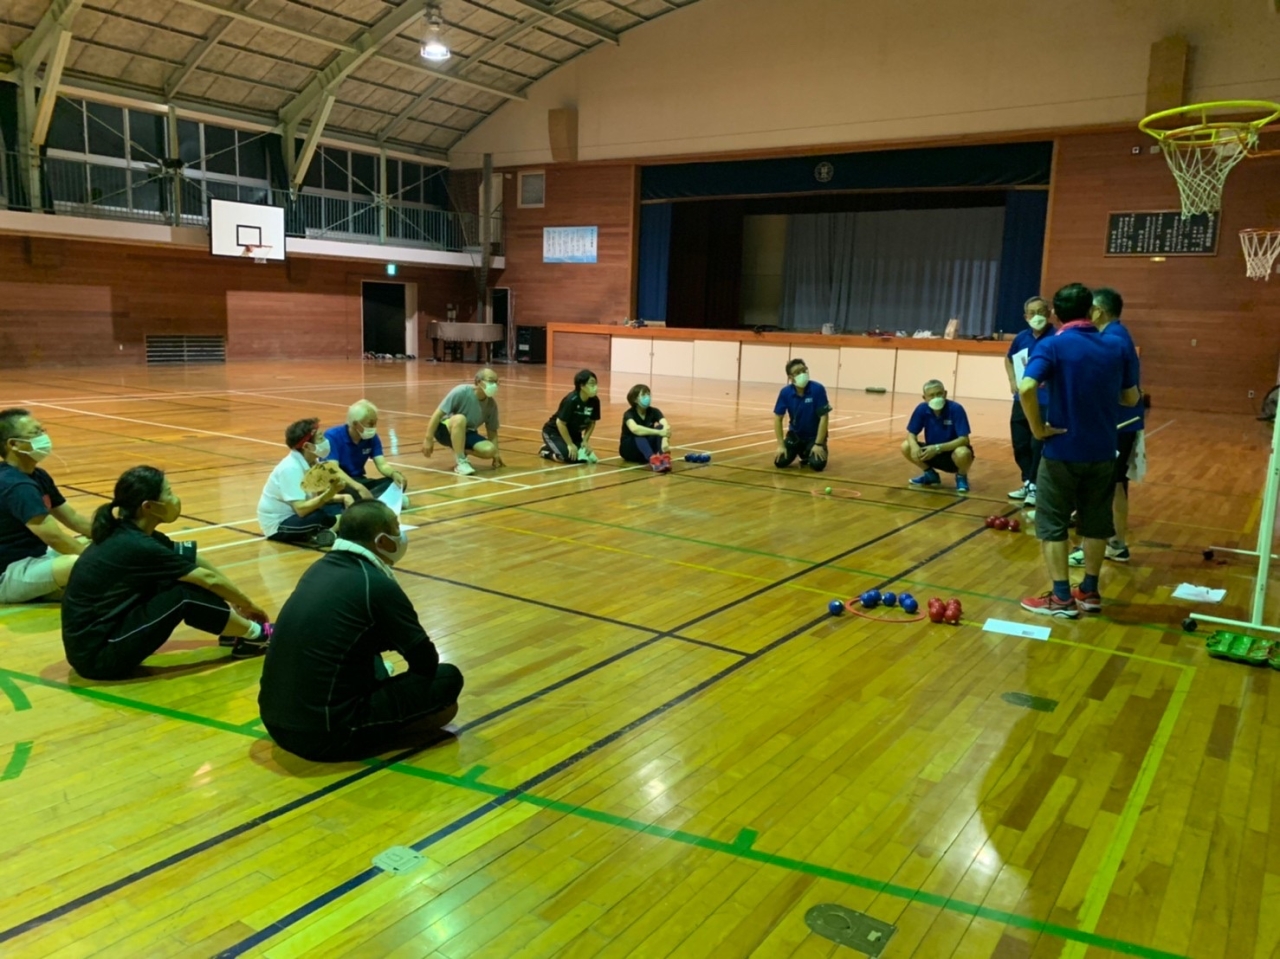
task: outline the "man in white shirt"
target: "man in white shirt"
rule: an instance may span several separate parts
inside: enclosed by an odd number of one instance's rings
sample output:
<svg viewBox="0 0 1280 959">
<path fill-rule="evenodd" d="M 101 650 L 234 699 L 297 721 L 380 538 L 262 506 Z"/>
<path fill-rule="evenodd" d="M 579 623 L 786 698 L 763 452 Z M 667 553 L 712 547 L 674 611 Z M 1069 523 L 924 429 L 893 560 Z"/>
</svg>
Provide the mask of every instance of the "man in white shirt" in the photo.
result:
<svg viewBox="0 0 1280 959">
<path fill-rule="evenodd" d="M 303 479 L 310 467 L 328 456 L 330 443 L 320 431 L 320 421 L 314 417 L 293 422 L 286 430 L 285 440 L 290 452 L 273 470 L 265 485 L 258 507 L 258 519 L 264 535 L 274 541 L 322 547 L 332 546 L 336 539 L 332 529 L 343 509 L 353 504 L 353 496 L 341 492 L 346 483 L 339 477 L 322 492 L 309 497 L 303 489 Z"/>
</svg>

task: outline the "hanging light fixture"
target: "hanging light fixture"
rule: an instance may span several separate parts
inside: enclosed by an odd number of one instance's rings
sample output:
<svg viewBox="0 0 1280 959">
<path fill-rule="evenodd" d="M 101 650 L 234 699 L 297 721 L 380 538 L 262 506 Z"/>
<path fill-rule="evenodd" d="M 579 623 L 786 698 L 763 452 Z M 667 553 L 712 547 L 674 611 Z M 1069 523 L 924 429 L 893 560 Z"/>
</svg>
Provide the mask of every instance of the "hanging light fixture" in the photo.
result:
<svg viewBox="0 0 1280 959">
<path fill-rule="evenodd" d="M 426 11 L 426 24 L 420 53 L 423 58 L 430 61 L 439 62 L 447 60 L 451 57 L 451 52 L 442 37 L 443 22 L 439 7 L 434 4 L 429 4 Z"/>
</svg>

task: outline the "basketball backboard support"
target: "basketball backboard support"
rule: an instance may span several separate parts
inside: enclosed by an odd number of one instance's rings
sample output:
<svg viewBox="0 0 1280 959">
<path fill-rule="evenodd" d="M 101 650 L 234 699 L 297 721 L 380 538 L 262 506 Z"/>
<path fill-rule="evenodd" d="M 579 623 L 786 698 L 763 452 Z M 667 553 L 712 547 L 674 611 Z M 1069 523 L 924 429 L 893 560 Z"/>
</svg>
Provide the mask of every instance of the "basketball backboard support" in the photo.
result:
<svg viewBox="0 0 1280 959">
<path fill-rule="evenodd" d="M 239 257 L 251 254 L 257 260 L 285 260 L 284 209 L 279 207 L 212 199 L 210 203 L 209 228 L 211 254 L 217 256 Z"/>
</svg>

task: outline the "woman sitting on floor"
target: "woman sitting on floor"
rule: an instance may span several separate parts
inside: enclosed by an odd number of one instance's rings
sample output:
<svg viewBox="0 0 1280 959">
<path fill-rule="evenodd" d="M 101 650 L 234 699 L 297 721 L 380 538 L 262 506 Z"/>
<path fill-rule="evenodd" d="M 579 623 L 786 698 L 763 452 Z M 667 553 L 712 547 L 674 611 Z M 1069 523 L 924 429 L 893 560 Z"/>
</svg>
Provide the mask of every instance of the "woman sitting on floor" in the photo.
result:
<svg viewBox="0 0 1280 959">
<path fill-rule="evenodd" d="M 248 658 L 265 652 L 271 631 L 267 614 L 206 560 L 194 558 L 194 550 L 182 550 L 155 527 L 178 520 L 182 501 L 174 494 L 161 469 L 140 465 L 123 473 L 116 483 L 113 500 L 97 509 L 92 524 L 92 543 L 74 566 L 63 600 L 62 633 L 67 660 L 82 677 L 105 680 L 125 678 L 133 674 L 143 661 L 164 645 L 181 622 L 220 638 L 220 644 L 232 646 L 231 658 Z"/>
<path fill-rule="evenodd" d="M 623 418 L 619 452 L 622 459 L 632 463 L 649 463 L 655 472 L 666 472 L 671 470 L 670 443 L 671 429 L 669 423 L 658 408 L 651 406 L 651 392 L 648 386 L 638 383 L 626 394 L 629 407 Z"/>
</svg>

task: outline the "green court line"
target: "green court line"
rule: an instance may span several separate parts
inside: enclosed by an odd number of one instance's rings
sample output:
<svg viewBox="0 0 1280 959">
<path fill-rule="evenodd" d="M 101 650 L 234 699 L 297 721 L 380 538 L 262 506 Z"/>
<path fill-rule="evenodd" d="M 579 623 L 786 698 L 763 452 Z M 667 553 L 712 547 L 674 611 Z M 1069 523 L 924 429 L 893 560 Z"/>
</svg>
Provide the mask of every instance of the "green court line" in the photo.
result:
<svg viewBox="0 0 1280 959">
<path fill-rule="evenodd" d="M 754 849 L 757 831 L 743 828 L 730 843 L 528 793 L 518 793 L 509 797 L 512 801 L 614 827 L 813 876 L 961 914 L 993 921 L 1089 946 L 1094 946 L 1145 959 L 1184 959 L 1188 957 L 1047 922 L 948 897 L 877 880 L 865 876 Z M 91 699 L 259 739 L 269 738 L 262 732 L 172 709 L 0 668 L 0 677 L 24 681 Z M 476 765 L 459 777 L 396 762 L 385 767 L 393 772 L 438 784 L 447 785 L 493 797 L 509 795 L 511 789 L 479 781 L 488 768 Z M 30 744 L 18 744 L 19 751 L 25 745 L 16 776 L 30 753 Z M 370 759 L 364 765 L 377 765 L 380 760 Z M 18 762 L 16 749 L 10 768 Z M 1158 760 L 1150 765 L 1153 771 L 1159 765 Z"/>
<path fill-rule="evenodd" d="M 4 770 L 0 774 L 0 781 L 7 781 L 17 779 L 21 774 L 33 749 L 33 741 L 24 741 L 16 744 L 12 755 Z"/>
<path fill-rule="evenodd" d="M 0 673 L 0 690 L 6 694 L 16 711 L 31 710 L 31 704 L 24 691 L 7 675 Z"/>
<path fill-rule="evenodd" d="M 254 728 L 262 725 L 261 717 L 256 717 L 238 726 L 238 728 L 242 730 L 253 730 Z"/>
</svg>

